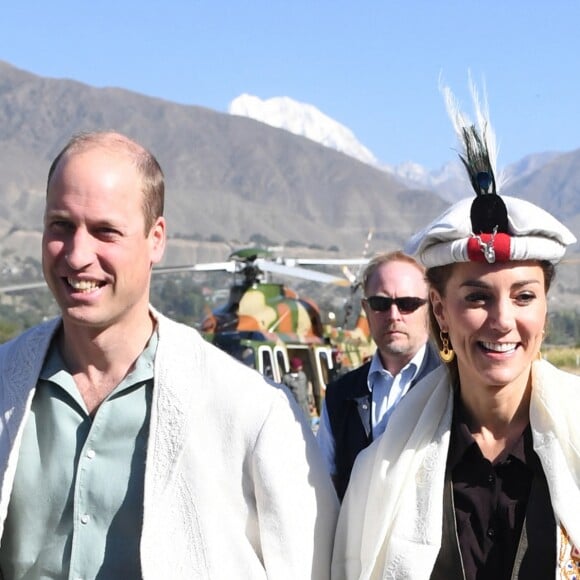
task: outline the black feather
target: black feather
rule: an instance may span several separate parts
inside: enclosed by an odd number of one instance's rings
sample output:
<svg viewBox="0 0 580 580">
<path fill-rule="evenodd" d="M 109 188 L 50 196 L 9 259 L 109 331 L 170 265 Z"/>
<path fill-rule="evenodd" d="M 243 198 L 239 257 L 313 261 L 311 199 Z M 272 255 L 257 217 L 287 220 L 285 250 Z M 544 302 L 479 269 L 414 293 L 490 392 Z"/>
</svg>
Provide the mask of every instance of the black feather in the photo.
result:
<svg viewBox="0 0 580 580">
<path fill-rule="evenodd" d="M 468 173 L 469 178 L 477 197 L 472 204 L 470 214 L 473 234 L 498 232 L 509 233 L 508 224 L 507 209 L 503 200 L 497 193 L 495 178 L 489 156 L 489 152 L 484 137 L 480 134 L 475 126 L 471 125 L 462 129 L 465 152 L 465 156 L 459 156 Z"/>
</svg>

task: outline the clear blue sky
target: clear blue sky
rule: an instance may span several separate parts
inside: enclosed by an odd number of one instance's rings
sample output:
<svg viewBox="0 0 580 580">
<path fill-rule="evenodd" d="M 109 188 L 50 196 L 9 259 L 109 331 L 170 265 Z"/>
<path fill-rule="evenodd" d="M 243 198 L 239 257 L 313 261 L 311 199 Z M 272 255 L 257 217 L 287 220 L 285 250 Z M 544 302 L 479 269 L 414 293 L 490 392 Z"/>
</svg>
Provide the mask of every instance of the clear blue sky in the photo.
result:
<svg viewBox="0 0 580 580">
<path fill-rule="evenodd" d="M 580 3 L 575 0 L 420 0 L 231 0 L 27 0 L 5 0 L 0 11 L 0 60 L 41 76 L 73 79 L 98 87 L 115 86 L 185 104 L 200 105 L 225 112 L 230 101 L 244 92 L 263 98 L 286 96 L 311 104 L 351 129 L 381 162 L 395 164 L 410 160 L 434 170 L 454 157 L 455 138 L 438 89 L 439 74 L 468 108 L 467 72 L 470 68 L 475 79 L 486 78 L 492 120 L 500 143 L 499 168 L 532 153 L 580 148 Z"/>
</svg>

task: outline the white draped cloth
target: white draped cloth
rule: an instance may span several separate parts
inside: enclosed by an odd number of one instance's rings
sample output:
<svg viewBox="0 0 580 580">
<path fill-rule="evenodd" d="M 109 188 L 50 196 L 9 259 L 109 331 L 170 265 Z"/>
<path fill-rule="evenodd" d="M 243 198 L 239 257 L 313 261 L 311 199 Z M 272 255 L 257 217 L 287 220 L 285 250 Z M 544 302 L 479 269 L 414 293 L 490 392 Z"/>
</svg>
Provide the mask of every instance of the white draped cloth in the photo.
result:
<svg viewBox="0 0 580 580">
<path fill-rule="evenodd" d="M 453 409 L 453 393 L 446 367 L 440 367 L 415 386 L 402 401 L 390 421 L 384 434 L 358 456 L 340 514 L 335 543 L 331 576 L 333 580 L 429 579 L 441 546 L 443 513 L 443 491 Z M 559 370 L 545 361 L 535 361 L 532 366 L 532 392 L 530 406 L 530 418 L 534 448 L 540 459 L 546 478 L 557 525 L 565 530 L 574 546 L 580 546 L 580 377 Z"/>
</svg>

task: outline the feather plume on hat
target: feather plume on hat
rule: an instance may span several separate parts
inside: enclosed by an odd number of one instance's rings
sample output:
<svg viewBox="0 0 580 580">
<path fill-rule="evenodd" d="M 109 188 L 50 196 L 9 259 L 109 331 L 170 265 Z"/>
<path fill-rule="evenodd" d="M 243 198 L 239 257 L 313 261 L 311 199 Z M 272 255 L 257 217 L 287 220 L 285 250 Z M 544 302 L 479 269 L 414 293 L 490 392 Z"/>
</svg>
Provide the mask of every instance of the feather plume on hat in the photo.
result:
<svg viewBox="0 0 580 580">
<path fill-rule="evenodd" d="M 574 235 L 553 216 L 541 208 L 522 199 L 499 195 L 495 168 L 497 156 L 496 138 L 489 119 L 487 97 L 480 101 L 475 85 L 470 78 L 470 89 L 477 121 L 473 124 L 460 109 L 456 99 L 448 87 L 441 88 L 452 123 L 462 147 L 460 157 L 475 193 L 475 198 L 469 197 L 453 205 L 442 215 L 410 239 L 405 248 L 406 253 L 415 256 L 427 268 L 461 261 L 485 261 L 489 263 L 523 260 L 546 260 L 556 263 L 563 257 L 566 247 L 576 241 Z"/>
</svg>

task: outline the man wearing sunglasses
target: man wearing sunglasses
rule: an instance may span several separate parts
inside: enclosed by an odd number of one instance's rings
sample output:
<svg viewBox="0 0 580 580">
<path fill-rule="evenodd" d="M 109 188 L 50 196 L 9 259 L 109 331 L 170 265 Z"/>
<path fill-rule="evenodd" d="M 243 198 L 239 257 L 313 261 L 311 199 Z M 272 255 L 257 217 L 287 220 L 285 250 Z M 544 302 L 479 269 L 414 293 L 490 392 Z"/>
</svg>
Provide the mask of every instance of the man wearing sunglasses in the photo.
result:
<svg viewBox="0 0 580 580">
<path fill-rule="evenodd" d="M 422 266 L 401 251 L 379 254 L 369 262 L 363 275 L 362 285 L 364 293 L 362 305 L 368 319 L 371 333 L 377 348 L 372 360 L 328 385 L 317 437 L 340 499 L 344 496 L 356 456 L 385 430 L 386 425 L 397 404 L 414 384 L 440 364 L 439 356 L 428 339 L 428 290 Z"/>
</svg>

